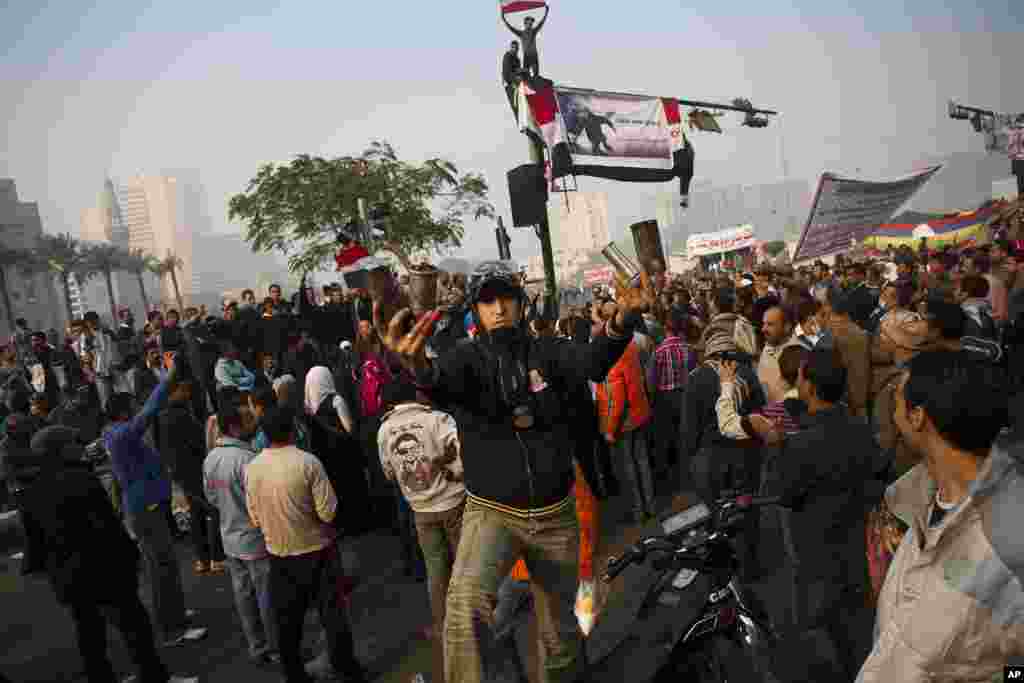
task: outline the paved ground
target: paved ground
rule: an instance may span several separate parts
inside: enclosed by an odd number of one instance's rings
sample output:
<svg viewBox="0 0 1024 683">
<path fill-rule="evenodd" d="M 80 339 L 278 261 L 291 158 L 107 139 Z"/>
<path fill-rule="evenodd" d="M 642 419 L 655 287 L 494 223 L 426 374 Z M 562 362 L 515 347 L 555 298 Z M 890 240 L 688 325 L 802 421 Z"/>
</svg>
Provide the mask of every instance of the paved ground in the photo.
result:
<svg viewBox="0 0 1024 683">
<path fill-rule="evenodd" d="M 418 633 L 430 620 L 425 585 L 403 577 L 397 538 L 382 534 L 365 536 L 348 545 L 349 566 L 362 581 L 353 598 L 351 618 L 356 636 L 357 655 L 382 683 L 407 683 L 416 672 L 430 669 L 430 646 Z M 53 683 L 82 680 L 70 618 L 56 602 L 45 578 L 20 577 L 17 560 L 11 559 L 12 550 L 0 555 L 0 671 L 14 683 Z M 210 628 L 209 638 L 198 644 L 162 651 L 173 673 L 198 674 L 204 683 L 239 681 L 259 683 L 281 680 L 277 671 L 257 668 L 248 661 L 244 639 L 235 615 L 229 577 L 198 577 L 192 574 L 187 548 L 183 545 L 178 548 L 189 606 L 200 610 L 199 622 Z M 642 530 L 626 521 L 627 502 L 621 497 L 602 506 L 600 543 L 594 568 L 599 571 L 608 555 L 636 539 Z M 622 606 L 615 601 L 630 578 L 629 571 L 609 587 L 600 587 L 598 603 L 609 602 L 608 617 Z M 776 572 L 757 587 L 777 607 L 786 585 Z M 117 669 L 128 672 L 128 662 L 117 635 L 111 637 L 111 655 Z M 607 661 L 606 667 L 626 667 L 617 680 L 637 680 L 629 674 L 629 657 L 619 657 Z M 782 566 L 766 555 L 767 565 Z M 315 623 L 310 623 L 309 634 L 316 633 Z M 632 626 L 623 622 L 623 630 Z"/>
</svg>

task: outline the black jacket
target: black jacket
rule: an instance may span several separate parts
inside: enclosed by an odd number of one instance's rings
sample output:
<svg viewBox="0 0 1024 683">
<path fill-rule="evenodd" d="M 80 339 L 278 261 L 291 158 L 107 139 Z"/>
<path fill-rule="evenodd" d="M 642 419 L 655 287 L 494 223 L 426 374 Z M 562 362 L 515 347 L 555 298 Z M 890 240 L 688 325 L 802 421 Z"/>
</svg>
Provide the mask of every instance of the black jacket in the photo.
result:
<svg viewBox="0 0 1024 683">
<path fill-rule="evenodd" d="M 836 407 L 813 415 L 807 414 L 801 419 L 802 431 L 787 438 L 768 466 L 770 473 L 767 494 L 782 496 L 784 504 L 791 508 L 792 535 L 801 578 L 809 579 L 830 579 L 837 585 L 862 586 L 866 577 L 865 518 L 868 509 L 879 500 L 884 492 L 883 480 L 889 463 L 876 444 L 868 421 L 849 416 L 844 406 Z"/>
<path fill-rule="evenodd" d="M 138 550 L 115 513 L 108 494 L 87 465 L 67 464 L 62 468 L 45 472 L 21 497 L 21 512 L 26 534 L 26 558 L 34 558 L 33 569 L 46 571 L 59 601 L 66 604 L 82 600 L 102 603 L 106 597 L 123 592 L 128 585 L 133 592 L 137 583 Z"/>
<path fill-rule="evenodd" d="M 502 78 L 504 83 L 509 84 L 513 82 L 521 68 L 521 63 L 518 54 L 510 51 L 506 51 L 503 56 L 502 63 Z"/>
<path fill-rule="evenodd" d="M 367 484 L 363 471 L 367 464 L 365 454 L 355 436 L 347 434 L 342 428 L 333 404 L 334 395 L 329 395 L 322 400 L 316 414 L 307 418 L 309 433 L 309 450 L 320 460 L 337 496 L 339 508 L 333 526 L 346 535 L 353 536 L 364 533 L 379 523 L 368 511 L 370 506 Z"/>
<path fill-rule="evenodd" d="M 154 369 L 145 366 L 144 363 L 139 363 L 134 370 L 132 379 L 133 393 L 137 402 L 141 405 L 147 400 L 154 390 L 159 385 L 160 380 L 154 373 Z"/>
<path fill-rule="evenodd" d="M 569 409 L 573 391 L 588 380 L 601 381 L 625 350 L 632 337 L 632 332 L 619 340 L 602 336 L 585 346 L 563 343 L 551 339 L 533 340 L 518 331 L 511 343 L 497 344 L 484 334 L 476 341 L 465 340 L 436 360 L 429 373 L 417 380 L 438 405 L 452 414 L 458 426 L 467 488 L 472 495 L 518 510 L 540 509 L 566 499 L 574 480 L 574 416 Z M 540 373 L 548 388 L 522 399 L 531 405 L 536 421 L 532 428 L 518 431 L 512 425 L 513 407 L 503 397 L 498 376 L 498 362 L 505 368 L 515 367 L 517 359 Z"/>
<path fill-rule="evenodd" d="M 189 403 L 168 403 L 166 408 L 160 412 L 156 424 L 155 439 L 161 458 L 173 481 L 177 482 L 187 493 L 201 498 L 203 473 L 203 463 L 206 455 L 205 430 L 190 410 Z"/>
<path fill-rule="evenodd" d="M 863 283 L 850 288 L 845 294 L 849 299 L 850 317 L 861 329 L 869 330 L 872 316 L 878 304 L 878 294 Z"/>
<path fill-rule="evenodd" d="M 683 462 L 691 462 L 699 450 L 712 447 L 729 448 L 737 448 L 737 442 L 722 435 L 719 428 L 715 406 L 721 392 L 721 386 L 719 378 L 713 367 L 707 364 L 702 364 L 690 374 L 687 380 L 680 427 L 681 447 Z M 737 368 L 737 375 L 747 383 L 751 391 L 745 403 L 738 408 L 740 416 L 746 416 L 766 405 L 766 398 L 752 365 L 748 363 L 738 363 Z M 688 473 L 683 472 L 684 479 L 688 477 Z"/>
</svg>

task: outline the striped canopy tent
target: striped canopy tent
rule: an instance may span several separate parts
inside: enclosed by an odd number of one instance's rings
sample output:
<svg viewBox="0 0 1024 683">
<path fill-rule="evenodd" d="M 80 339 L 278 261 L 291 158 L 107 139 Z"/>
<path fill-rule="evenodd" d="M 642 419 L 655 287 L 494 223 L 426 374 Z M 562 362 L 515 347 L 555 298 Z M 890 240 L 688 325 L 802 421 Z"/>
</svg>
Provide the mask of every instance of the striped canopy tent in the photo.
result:
<svg viewBox="0 0 1024 683">
<path fill-rule="evenodd" d="M 921 239 L 914 236 L 914 231 L 924 225 L 929 226 L 935 235 L 928 237 L 928 246 L 933 249 L 948 244 L 962 246 L 986 241 L 988 234 L 987 224 L 994 212 L 994 206 L 988 205 L 976 210 L 949 214 L 924 214 L 917 212 L 908 212 L 895 216 L 891 222 L 880 225 L 864 242 L 865 246 L 879 250 L 904 246 L 916 248 Z"/>
</svg>

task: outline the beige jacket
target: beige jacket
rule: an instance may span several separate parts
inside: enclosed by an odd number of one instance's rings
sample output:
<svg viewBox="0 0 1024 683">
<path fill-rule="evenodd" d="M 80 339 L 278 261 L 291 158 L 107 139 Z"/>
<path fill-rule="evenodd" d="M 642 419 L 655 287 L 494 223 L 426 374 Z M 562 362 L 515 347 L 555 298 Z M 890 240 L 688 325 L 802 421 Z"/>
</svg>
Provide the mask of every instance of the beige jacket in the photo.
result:
<svg viewBox="0 0 1024 683">
<path fill-rule="evenodd" d="M 335 532 L 330 525 L 336 516 L 338 500 L 321 462 L 312 454 L 292 446 L 280 448 L 266 448 L 245 467 L 246 504 L 253 525 L 262 530 L 268 551 L 275 556 L 284 557 L 307 554 L 323 549 L 334 542 Z"/>
<path fill-rule="evenodd" d="M 875 646 L 859 673 L 857 683 L 976 683 L 1002 681 L 1004 664 L 1024 657 L 1024 538 L 1019 530 L 1024 514 L 1024 456 L 1021 445 L 1010 447 L 997 443 L 971 487 L 967 498 L 936 527 L 928 527 L 936 487 L 924 464 L 916 466 L 889 488 L 886 495 L 890 510 L 910 526 L 890 566 L 878 602 Z"/>
<path fill-rule="evenodd" d="M 781 375 L 779 364 L 779 357 L 785 348 L 792 346 L 799 346 L 799 342 L 795 338 L 791 337 L 777 346 L 765 345 L 762 351 L 757 369 L 758 378 L 766 394 L 767 403 L 775 403 L 783 400 L 785 395 L 789 388 Z"/>
</svg>

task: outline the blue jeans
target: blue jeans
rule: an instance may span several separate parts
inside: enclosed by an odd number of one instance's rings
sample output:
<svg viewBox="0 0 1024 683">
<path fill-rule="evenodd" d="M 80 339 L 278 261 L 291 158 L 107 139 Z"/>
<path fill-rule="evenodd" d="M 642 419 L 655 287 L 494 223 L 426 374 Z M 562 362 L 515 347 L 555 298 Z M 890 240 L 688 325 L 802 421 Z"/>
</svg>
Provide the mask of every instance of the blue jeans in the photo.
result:
<svg viewBox="0 0 1024 683">
<path fill-rule="evenodd" d="M 651 515 L 655 514 L 653 479 L 647 445 L 648 429 L 643 426 L 632 431 L 624 432 L 617 442 L 611 445 L 612 460 L 622 473 L 622 482 L 630 489 L 634 514 L 640 522 L 645 514 Z"/>
<path fill-rule="evenodd" d="M 137 514 L 125 514 L 126 526 L 139 545 L 147 580 L 147 592 L 156 627 L 165 640 L 172 640 L 185 631 L 186 623 L 184 598 L 179 567 L 167 518 L 170 503 L 164 503 L 150 510 L 145 510 Z"/>
<path fill-rule="evenodd" d="M 271 607 L 270 592 L 270 559 L 245 560 L 228 556 L 225 561 L 231 577 L 236 606 L 249 648 L 250 655 L 255 658 L 278 650 L 276 625 Z"/>
</svg>

